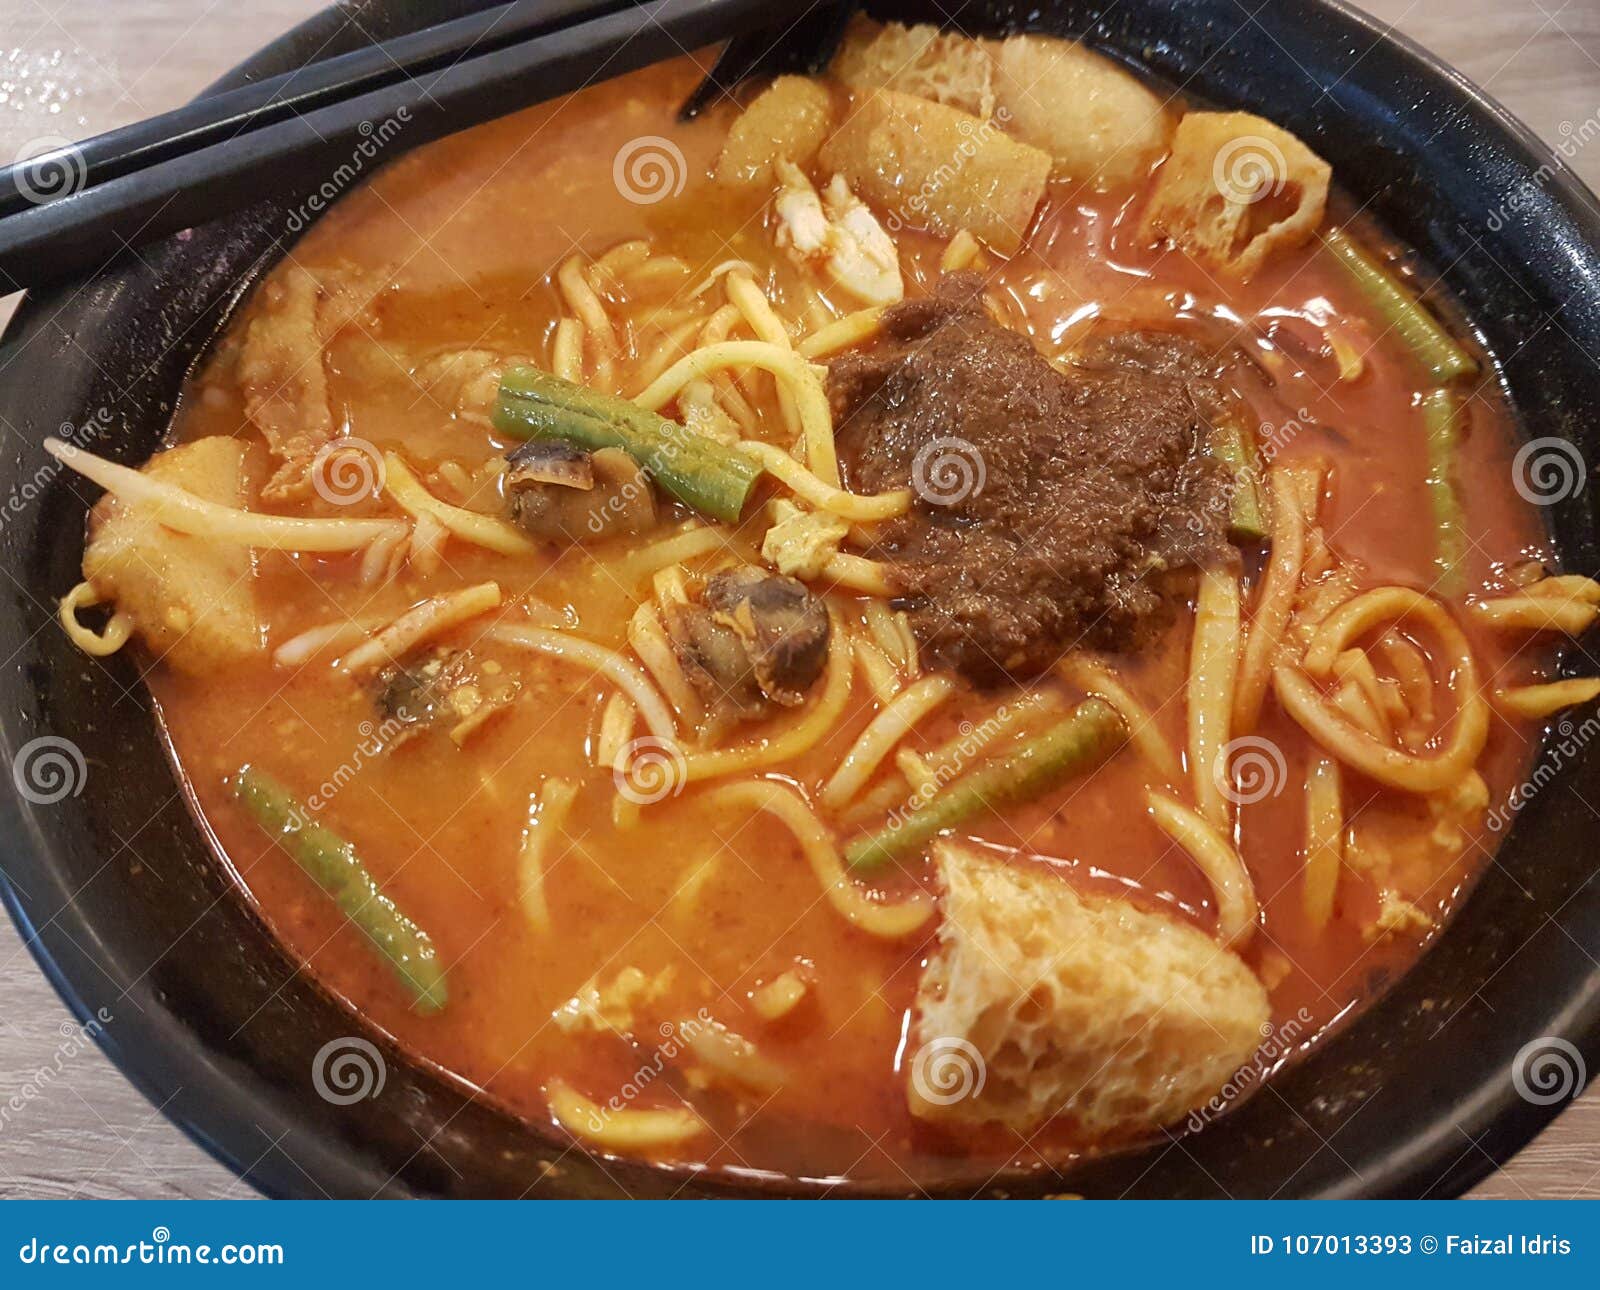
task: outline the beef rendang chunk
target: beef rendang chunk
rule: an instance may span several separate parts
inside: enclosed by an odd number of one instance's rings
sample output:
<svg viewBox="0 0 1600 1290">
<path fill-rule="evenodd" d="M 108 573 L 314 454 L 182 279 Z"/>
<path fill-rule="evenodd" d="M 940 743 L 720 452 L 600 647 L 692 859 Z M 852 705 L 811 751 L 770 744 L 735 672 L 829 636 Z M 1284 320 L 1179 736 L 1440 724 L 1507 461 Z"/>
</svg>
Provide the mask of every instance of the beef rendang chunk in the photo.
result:
<svg viewBox="0 0 1600 1290">
<path fill-rule="evenodd" d="M 1196 403 L 1197 353 L 1181 336 L 1144 332 L 1125 363 L 1117 347 L 1101 347 L 1101 363 L 1067 374 L 1048 363 L 1025 336 L 996 324 L 984 308 L 977 274 L 946 275 L 935 294 L 890 307 L 875 345 L 833 360 L 828 384 L 848 485 L 861 493 L 912 487 L 912 509 L 880 527 L 873 554 L 893 564 L 913 629 L 928 655 L 982 683 L 1040 673 L 1075 646 L 1119 650 L 1137 647 L 1162 619 L 1175 589 L 1172 572 L 1217 557 L 1225 549 L 1221 475 L 1201 449 L 1205 427 Z M 1166 349 L 1169 361 L 1150 361 Z"/>
</svg>

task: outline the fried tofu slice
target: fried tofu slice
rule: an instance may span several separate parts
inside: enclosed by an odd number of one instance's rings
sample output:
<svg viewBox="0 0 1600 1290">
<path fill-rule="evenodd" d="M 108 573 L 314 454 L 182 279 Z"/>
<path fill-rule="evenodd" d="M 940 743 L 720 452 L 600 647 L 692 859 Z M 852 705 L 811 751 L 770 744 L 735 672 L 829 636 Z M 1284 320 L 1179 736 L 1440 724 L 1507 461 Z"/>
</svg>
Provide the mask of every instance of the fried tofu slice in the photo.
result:
<svg viewBox="0 0 1600 1290">
<path fill-rule="evenodd" d="M 827 88 L 811 78 L 786 76 L 775 79 L 732 125 L 715 169 L 716 181 L 729 186 L 770 188 L 776 181 L 773 166 L 779 159 L 805 170 L 811 166 L 834 124 L 833 100 Z"/>
<path fill-rule="evenodd" d="M 1173 137 L 1171 153 L 1160 172 L 1141 227 L 1147 237 L 1169 240 L 1206 265 L 1242 280 L 1251 277 L 1270 255 L 1302 245 L 1315 234 L 1325 214 L 1332 168 L 1293 135 L 1261 117 L 1246 113 L 1194 112 L 1183 117 Z"/>
<path fill-rule="evenodd" d="M 869 92 L 888 89 L 941 103 L 988 120 L 996 109 L 995 66 L 990 47 L 994 42 L 979 41 L 955 32 L 947 33 L 930 24 L 907 25 L 891 23 L 881 26 L 858 13 L 827 71 L 854 91 Z"/>
<path fill-rule="evenodd" d="M 82 572 L 102 598 L 130 617 L 147 646 L 176 669 L 191 673 L 209 672 L 258 653 L 263 647 L 263 632 L 254 597 L 252 554 L 248 548 L 175 532 L 109 494 L 96 504 L 91 516 Z M 203 499 L 234 507 L 247 504 L 246 445 L 227 436 L 203 438 L 156 454 L 143 469 L 146 474 L 185 489 Z"/>
<path fill-rule="evenodd" d="M 926 1121 L 960 1124 L 999 1123 L 1026 1134 L 1051 1117 L 1065 1117 L 1089 1141 L 1123 1138 L 1171 1124 L 1210 1099 L 1256 1050 L 1270 1014 L 1265 989 L 1242 960 L 1194 927 L 1112 898 L 1081 894 L 1043 866 L 1000 859 L 946 842 L 933 851 L 944 890 L 939 945 L 919 980 L 907 1099 L 913 1114 Z"/>
<path fill-rule="evenodd" d="M 1167 150 L 1175 124 L 1159 96 L 1114 62 L 1078 43 L 1037 35 L 1009 37 L 998 46 L 995 77 L 996 117 L 1009 133 L 1051 154 L 1054 175 L 1105 190 L 1140 182 Z"/>
<path fill-rule="evenodd" d="M 1004 255 L 1016 250 L 1026 234 L 1047 184 L 1052 162 L 1047 152 L 1008 138 L 998 127 L 979 117 L 929 100 L 891 90 L 880 90 L 857 102 L 850 116 L 822 147 L 821 160 L 827 170 L 844 176 L 854 194 L 890 213 L 894 220 L 950 237 L 964 228 Z"/>
</svg>

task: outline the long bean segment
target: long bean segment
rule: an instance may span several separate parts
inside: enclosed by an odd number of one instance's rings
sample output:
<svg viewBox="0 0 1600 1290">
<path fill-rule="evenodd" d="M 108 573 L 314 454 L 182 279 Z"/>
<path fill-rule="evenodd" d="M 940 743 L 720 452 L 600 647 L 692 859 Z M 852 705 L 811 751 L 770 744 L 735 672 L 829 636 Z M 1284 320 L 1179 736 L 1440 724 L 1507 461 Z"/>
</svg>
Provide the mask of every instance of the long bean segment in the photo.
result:
<svg viewBox="0 0 1600 1290">
<path fill-rule="evenodd" d="M 1396 332 L 1435 379 L 1441 383 L 1477 373 L 1478 364 L 1451 336 L 1414 295 L 1341 229 L 1331 229 L 1325 236 L 1326 244 L 1388 326 Z"/>
<path fill-rule="evenodd" d="M 1422 397 L 1421 408 L 1424 421 L 1427 464 L 1426 484 L 1435 523 L 1436 541 L 1436 564 L 1439 571 L 1438 590 L 1446 596 L 1459 595 L 1465 587 L 1464 561 L 1467 547 L 1464 510 L 1455 484 L 1456 466 L 1460 437 L 1461 399 L 1455 390 L 1439 388 L 1429 391 Z"/>
<path fill-rule="evenodd" d="M 615 446 L 635 458 L 663 490 L 693 509 L 720 521 L 738 521 L 762 468 L 742 454 L 624 399 L 568 382 L 534 367 L 514 366 L 504 372 L 492 417 L 496 429 L 521 438 L 559 439 L 590 450 Z"/>
<path fill-rule="evenodd" d="M 1226 466 L 1231 476 L 1231 490 L 1229 494 L 1229 535 L 1237 541 L 1262 541 L 1268 536 L 1269 527 L 1253 434 L 1237 414 L 1231 410 L 1213 418 L 1207 443 L 1210 453 Z"/>
<path fill-rule="evenodd" d="M 997 760 L 972 772 L 927 800 L 913 804 L 878 831 L 849 843 L 844 854 L 849 867 L 859 871 L 873 869 L 913 852 L 940 833 L 986 811 L 993 811 L 1032 800 L 1099 764 L 1124 742 L 1127 728 L 1116 710 L 1100 699 L 1090 699 L 1079 705 L 1066 719 Z"/>
<path fill-rule="evenodd" d="M 231 785 L 235 797 L 264 830 L 274 836 L 299 866 L 337 905 L 383 956 L 412 995 L 416 1012 L 430 1014 L 440 1011 L 447 1002 L 446 975 L 430 937 L 385 895 L 356 853 L 352 843 L 312 820 L 310 811 L 268 774 L 247 764 L 233 778 Z"/>
</svg>

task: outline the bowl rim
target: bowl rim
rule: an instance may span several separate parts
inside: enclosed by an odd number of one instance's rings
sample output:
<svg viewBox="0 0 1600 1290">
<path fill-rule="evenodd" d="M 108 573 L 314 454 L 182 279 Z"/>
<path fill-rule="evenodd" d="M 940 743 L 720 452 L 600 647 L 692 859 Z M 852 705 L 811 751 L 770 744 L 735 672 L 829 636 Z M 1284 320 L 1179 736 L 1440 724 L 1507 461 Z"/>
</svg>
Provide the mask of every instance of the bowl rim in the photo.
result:
<svg viewBox="0 0 1600 1290">
<path fill-rule="evenodd" d="M 46 924 L 36 925 L 5 868 L 0 865 L 0 899 L 35 961 L 77 1022 L 86 1028 L 124 1078 L 172 1123 L 242 1181 L 269 1196 L 304 1195 L 307 1177 L 339 1194 L 371 1194 L 372 1172 L 296 1124 L 266 1088 L 216 1062 L 146 980 L 131 989 L 142 1014 L 128 1044 L 120 1038 L 125 1026 L 91 1026 L 94 1016 L 82 987 L 91 958 L 84 946 L 97 943 L 94 926 L 70 901 Z M 1359 1179 L 1349 1173 L 1318 1195 L 1416 1196 L 1419 1184 L 1458 1195 L 1504 1165 L 1571 1103 L 1528 1104 L 1503 1080 L 1481 1079 L 1469 1099 L 1455 1107 L 1459 1117 L 1498 1131 L 1465 1156 L 1452 1126 L 1435 1121 L 1422 1126 Z M 1324 11 L 1349 24 L 1488 117 L 1530 171 L 1550 168 L 1544 187 L 1561 198 L 1589 232 L 1591 249 L 1600 248 L 1600 200 L 1531 128 L 1470 79 L 1407 36 L 1344 0 L 1291 0 L 1302 13 Z M 387 0 L 356 0 L 356 5 L 330 4 L 284 32 L 207 86 L 202 96 L 300 62 L 294 50 L 304 42 L 316 47 L 346 23 L 350 10 L 385 4 Z M 1591 1065 L 1600 1060 L 1600 973 L 1593 973 L 1564 999 L 1557 1033 L 1576 1042 Z M 265 1132 L 270 1128 L 294 1137 L 297 1163 L 289 1168 L 278 1151 L 248 1161 L 222 1130 L 235 1113 L 246 1114 Z M 9 845 L 47 856 L 52 848 L 30 815 L 19 815 L 6 800 L 0 814 L 17 825 Z M 36 293 L 29 293 L 4 331 L 9 336 L 38 309 Z M 175 1078 L 203 1096 L 176 1106 L 170 1100 Z M 1427 947 L 1451 934 L 1453 917 Z M 410 1194 L 404 1185 L 390 1179 L 390 1193 Z M 15 750 L 4 736 L 6 761 Z"/>
</svg>

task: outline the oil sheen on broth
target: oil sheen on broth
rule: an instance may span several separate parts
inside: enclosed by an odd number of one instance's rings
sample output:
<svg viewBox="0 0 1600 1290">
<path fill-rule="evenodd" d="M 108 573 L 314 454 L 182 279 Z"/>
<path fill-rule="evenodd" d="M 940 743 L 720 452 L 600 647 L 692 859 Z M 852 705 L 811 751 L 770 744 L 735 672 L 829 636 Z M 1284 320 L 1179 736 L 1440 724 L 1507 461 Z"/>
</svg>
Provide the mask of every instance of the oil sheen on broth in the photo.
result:
<svg viewBox="0 0 1600 1290">
<path fill-rule="evenodd" d="M 1060 59 L 1061 86 L 1098 85 L 1084 111 L 1137 111 L 1145 90 L 1071 46 L 941 43 L 898 81 L 883 71 L 904 32 L 853 31 L 836 78 L 773 94 L 753 177 L 718 164 L 740 109 L 726 104 L 687 126 L 673 117 L 701 68 L 681 58 L 483 126 L 396 159 L 319 220 L 257 289 L 182 397 L 174 440 L 249 443 L 242 511 L 403 525 L 339 551 L 240 541 L 261 642 L 225 660 L 176 652 L 207 611 L 97 551 L 141 503 L 108 475 L 121 516 L 98 512 L 79 605 L 103 600 L 165 662 L 148 673 L 181 771 L 227 862 L 290 953 L 375 1028 L 510 1111 L 600 1152 L 887 1185 L 1052 1161 L 1137 1140 L 1207 1102 L 1241 1064 L 1263 1075 L 1395 979 L 1445 920 L 1496 843 L 1487 822 L 1522 774 L 1544 715 L 1591 692 L 1545 691 L 1553 639 L 1600 599 L 1558 578 L 1539 520 L 1511 486 L 1512 423 L 1491 377 L 1459 338 L 1430 349 L 1377 304 L 1362 266 L 1417 291 L 1376 232 L 1331 204 L 1298 236 L 1274 232 L 1317 178 L 1259 118 L 1147 109 L 1116 154 L 1086 173 L 1082 139 L 1040 136 L 1037 113 L 995 114 L 1027 58 Z M 930 342 L 903 314 L 959 271 L 977 275 L 968 350 L 992 327 L 1032 345 L 1012 356 L 1058 407 L 1084 407 L 1087 450 L 1106 429 L 1095 380 L 1183 399 L 1173 434 L 1197 433 L 1187 530 L 1123 527 L 1097 573 L 1073 567 L 1089 610 L 1030 618 L 1028 649 L 981 664 L 931 634 L 988 594 L 961 552 L 1047 548 L 995 500 L 1051 448 L 1020 464 L 915 357 Z M 805 435 L 820 396 L 854 492 L 913 491 L 909 516 L 851 520 L 772 469 L 728 522 L 677 500 L 655 465 L 558 434 L 527 452 L 491 413 L 502 373 L 534 369 L 522 407 L 556 408 L 573 378 L 604 396 L 635 398 L 682 353 L 746 342 L 653 408 L 740 462 L 740 439 L 771 443 L 829 482 Z M 384 897 L 425 933 L 449 992 L 429 1007 L 308 873 L 294 837 L 264 830 L 239 790 L 241 767 L 270 772 L 311 822 L 348 841 Z M 995 459 L 977 500 L 927 502 L 911 464 L 926 442 L 865 473 L 857 454 L 889 401 L 908 413 L 898 435 L 955 427 Z M 1278 155 L 1288 191 L 1197 194 L 1244 218 L 1223 245 L 1159 210 L 1241 136 Z M 869 118 L 886 93 L 978 142 L 929 190 L 916 147 Z M 944 802 L 1006 757 L 1027 801 L 999 789 L 913 846 L 861 841 Z M 551 637 L 602 646 L 659 694 L 678 728 L 662 738 L 634 693 L 547 646 Z M 417 605 L 488 583 L 495 603 L 389 649 L 382 631 Z M 587 532 L 518 528 L 506 501 L 516 479 L 540 507 L 620 498 Z M 952 226 L 964 168 L 994 167 L 986 219 L 1038 182 L 1022 225 Z M 1135 373 L 1118 336 L 1185 344 L 1207 369 Z M 709 750 L 767 748 L 828 703 L 838 710 L 798 752 L 719 768 Z M 803 385 L 747 359 L 756 343 L 803 354 Z M 1136 631 L 1097 636 L 1113 594 L 1141 600 Z M 418 520 L 393 465 L 454 511 Z M 769 528 L 787 521 L 803 547 L 778 580 Z M 896 568 L 919 541 L 958 554 L 915 577 Z M 841 375 L 853 362 L 872 387 L 841 417 Z M 1169 1069 L 1187 1073 L 1179 1104 L 1140 1087 Z M 847 317 L 860 328 L 838 352 L 806 340 Z M 780 616 L 787 654 L 757 652 L 766 613 Z M 1332 645 L 1330 624 L 1366 594 L 1367 615 Z M 1237 461 L 1209 437 L 1232 420 L 1246 427 Z M 1298 716 L 1282 698 L 1283 672 L 1316 709 Z M 1144 452 L 1145 401 L 1119 449 Z M 890 240 L 897 283 L 872 256 L 876 235 Z M 156 624 L 150 606 L 179 603 L 191 616 Z M 629 167 L 651 146 L 666 177 Z"/>
</svg>

